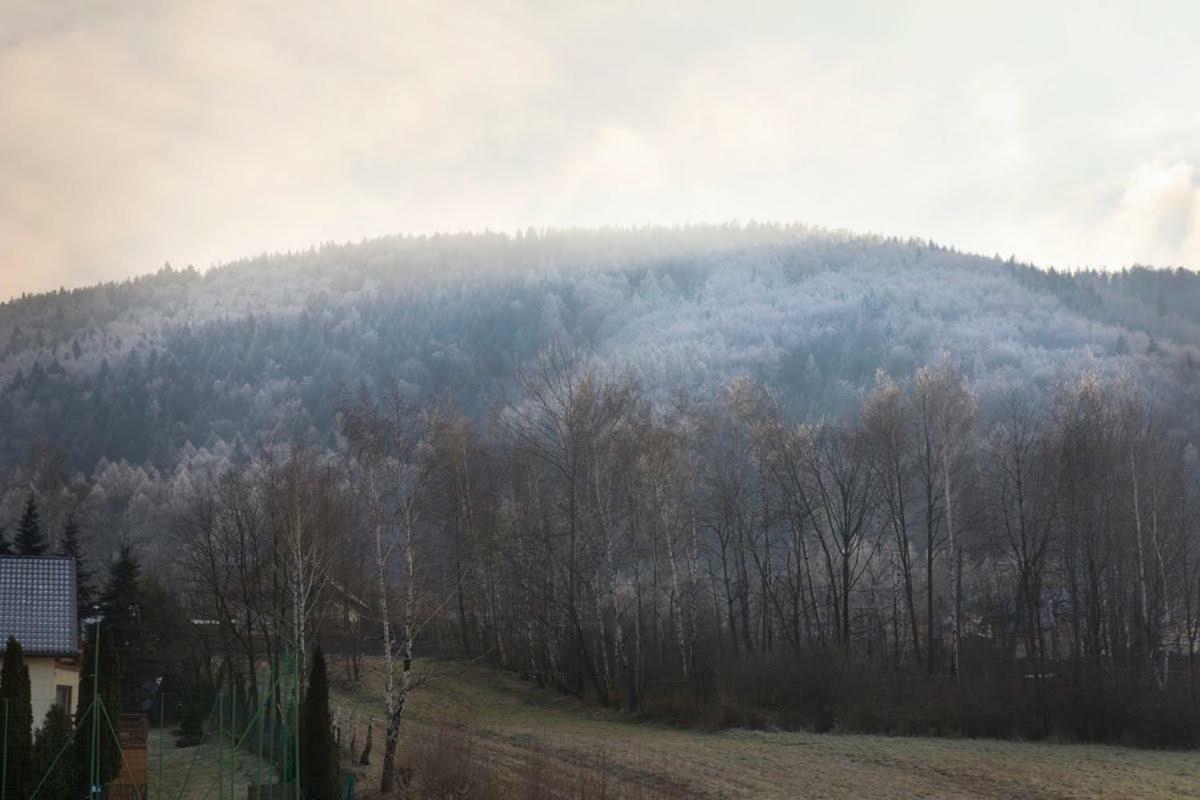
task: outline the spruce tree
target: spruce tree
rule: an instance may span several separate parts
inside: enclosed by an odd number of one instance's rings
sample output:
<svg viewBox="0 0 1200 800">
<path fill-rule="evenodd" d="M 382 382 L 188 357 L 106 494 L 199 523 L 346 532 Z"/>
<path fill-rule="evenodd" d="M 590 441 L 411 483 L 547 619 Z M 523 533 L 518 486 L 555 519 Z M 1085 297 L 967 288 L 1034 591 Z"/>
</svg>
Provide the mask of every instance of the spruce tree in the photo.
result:
<svg viewBox="0 0 1200 800">
<path fill-rule="evenodd" d="M 141 568 L 131 544 L 125 542 L 120 548 L 117 558 L 110 567 L 109 579 L 101 600 L 104 617 L 110 626 L 114 627 L 118 645 L 123 647 L 126 643 L 124 637 L 133 628 L 139 615 L 140 599 L 140 591 L 139 587 Z"/>
<path fill-rule="evenodd" d="M 81 621 L 93 614 L 92 581 L 92 575 L 83 553 L 83 544 L 81 530 L 73 514 L 69 514 L 65 522 L 57 554 L 73 558 L 75 562 L 78 616 Z"/>
<path fill-rule="evenodd" d="M 309 682 L 303 706 L 300 730 L 301 740 L 301 782 L 306 798 L 339 798 L 339 780 L 338 753 L 333 734 L 329 703 L 329 689 L 325 659 L 319 645 L 313 655 Z"/>
<path fill-rule="evenodd" d="M 3 526 L 0 526 L 0 556 L 7 556 L 12 555 L 12 550 L 11 545 L 6 536 L 7 528 Z"/>
<path fill-rule="evenodd" d="M 119 744 L 115 740 L 104 716 L 105 711 L 114 726 L 121 710 L 120 669 L 117 647 L 107 624 L 92 623 L 86 638 L 81 668 L 78 715 L 82 721 L 76 733 L 75 753 L 78 766 L 77 776 L 79 789 L 76 795 L 92 797 L 89 793 L 93 733 L 98 732 L 97 782 L 101 786 L 107 785 L 119 771 L 121 756 Z M 104 711 L 99 704 L 93 705 L 95 694 L 92 687 L 95 682 Z"/>
<path fill-rule="evenodd" d="M 78 776 L 79 764 L 73 738 L 73 726 L 68 710 L 56 704 L 49 709 L 33 744 L 33 787 L 38 788 L 38 797 L 55 798 L 70 798 L 75 795 L 79 782 Z"/>
<path fill-rule="evenodd" d="M 47 546 L 41 530 L 37 501 L 34 494 L 31 490 L 27 498 L 26 508 L 19 523 L 15 539 L 17 554 L 23 556 L 41 556 L 46 552 Z"/>
<path fill-rule="evenodd" d="M 141 671 L 137 658 L 142 654 L 141 629 L 141 615 L 142 597 L 140 573 L 141 569 L 131 544 L 123 543 L 116 559 L 111 566 L 108 583 L 101 599 L 101 609 L 105 623 L 104 632 L 123 656 L 126 688 L 136 686 L 140 683 Z"/>
<path fill-rule="evenodd" d="M 0 716 L 5 725 L 4 736 L 7 764 L 4 791 L 6 797 L 22 798 L 29 797 L 34 787 L 32 783 L 32 730 L 33 718 L 31 700 L 31 687 L 28 669 L 24 662 L 21 644 L 10 635 L 5 647 L 3 666 L 0 670 Z"/>
</svg>

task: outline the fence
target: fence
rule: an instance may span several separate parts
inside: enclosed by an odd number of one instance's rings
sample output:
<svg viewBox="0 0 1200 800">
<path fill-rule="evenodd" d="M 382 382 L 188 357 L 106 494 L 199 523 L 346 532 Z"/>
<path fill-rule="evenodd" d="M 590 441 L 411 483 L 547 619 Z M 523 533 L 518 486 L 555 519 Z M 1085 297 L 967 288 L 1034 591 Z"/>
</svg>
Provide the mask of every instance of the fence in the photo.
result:
<svg viewBox="0 0 1200 800">
<path fill-rule="evenodd" d="M 168 701 L 173 699 L 172 719 L 182 719 L 176 712 L 187 701 L 204 703 L 208 698 L 183 698 L 159 691 L 152 714 L 120 714 L 120 709 L 108 708 L 100 689 L 100 647 L 95 643 L 90 702 L 76 713 L 72 730 L 47 767 L 30 776 L 15 777 L 18 770 L 30 770 L 33 754 L 14 751 L 23 738 L 16 735 L 6 712 L 0 746 L 0 800 L 63 800 L 64 783 L 77 783 L 72 796 L 100 800 L 302 800 L 300 742 L 300 679 L 297 659 L 290 656 L 259 666 L 255 693 L 225 677 L 213 692 L 206 712 L 174 742 L 167 728 Z M 41 702 L 46 708 L 65 699 L 57 695 L 53 702 Z"/>
</svg>

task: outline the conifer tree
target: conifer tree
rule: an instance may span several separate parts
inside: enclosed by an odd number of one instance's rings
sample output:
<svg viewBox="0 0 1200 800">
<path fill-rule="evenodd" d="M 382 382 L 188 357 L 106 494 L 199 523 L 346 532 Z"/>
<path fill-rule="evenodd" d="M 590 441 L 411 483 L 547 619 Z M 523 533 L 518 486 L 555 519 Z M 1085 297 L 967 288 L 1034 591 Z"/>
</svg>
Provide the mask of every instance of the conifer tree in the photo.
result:
<svg viewBox="0 0 1200 800">
<path fill-rule="evenodd" d="M 18 555 L 25 556 L 41 556 L 46 552 L 47 546 L 41 530 L 38 507 L 35 495 L 31 490 L 27 498 L 26 508 L 19 523 L 15 539 L 16 550 Z"/>
<path fill-rule="evenodd" d="M 78 615 L 81 621 L 93 613 L 92 574 L 83 552 L 82 532 L 73 514 L 69 514 L 65 522 L 57 554 L 73 558 L 75 562 Z"/>
<path fill-rule="evenodd" d="M 6 527 L 0 525 L 0 556 L 5 556 L 12 555 L 12 550 L 11 545 L 6 535 L 7 531 Z"/>
<path fill-rule="evenodd" d="M 120 547 L 117 559 L 111 564 L 109 579 L 100 603 L 105 624 L 104 631 L 118 651 L 123 654 L 124 672 L 131 682 L 125 687 L 135 686 L 141 670 L 136 658 L 143 656 L 141 636 L 141 610 L 142 602 L 141 579 L 141 567 L 132 546 L 127 542 Z"/>
<path fill-rule="evenodd" d="M 321 649 L 318 645 L 313 655 L 309 681 L 302 711 L 302 719 L 300 728 L 301 742 L 301 780 L 306 798 L 337 798 L 339 773 L 337 748 L 334 740 L 329 705 L 329 687 L 325 660 Z"/>
<path fill-rule="evenodd" d="M 49 709 L 33 743 L 33 787 L 38 788 L 38 797 L 55 798 L 69 798 L 73 796 L 78 785 L 79 762 L 72 737 L 73 728 L 68 709 L 56 704 Z"/>
<path fill-rule="evenodd" d="M 143 600 L 142 581 L 142 567 L 131 544 L 125 541 L 109 569 L 108 583 L 100 602 L 101 613 L 104 617 L 104 634 L 121 657 L 120 685 L 128 691 L 133 691 L 145 677 L 145 663 L 149 656 L 143 634 L 142 617 Z"/>
<path fill-rule="evenodd" d="M 4 720 L 4 744 L 6 752 L 6 769 L 4 791 L 6 797 L 28 797 L 32 792 L 32 726 L 33 720 L 29 672 L 24 662 L 22 647 L 14 637 L 10 636 L 6 644 L 2 668 L 0 672 L 0 719 Z"/>
</svg>

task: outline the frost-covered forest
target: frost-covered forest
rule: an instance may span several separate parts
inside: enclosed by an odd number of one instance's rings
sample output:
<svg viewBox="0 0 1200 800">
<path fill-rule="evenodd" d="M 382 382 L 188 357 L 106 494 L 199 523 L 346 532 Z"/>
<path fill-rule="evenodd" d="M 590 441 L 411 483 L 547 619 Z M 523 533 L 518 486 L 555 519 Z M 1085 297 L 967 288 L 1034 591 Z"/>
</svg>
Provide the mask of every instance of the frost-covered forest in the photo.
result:
<svg viewBox="0 0 1200 800">
<path fill-rule="evenodd" d="M 975 380 L 986 404 L 1015 391 L 1040 397 L 1063 378 L 1081 371 L 1127 375 L 1148 388 L 1176 426 L 1200 433 L 1194 360 L 1200 355 L 1200 276 L 1185 270 L 1063 273 L 964 254 L 926 242 L 886 240 L 796 227 L 750 226 L 391 238 L 237 261 L 205 272 L 169 267 L 134 281 L 19 298 L 0 307 L 0 467 L 11 471 L 0 519 L 15 519 L 31 478 L 46 492 L 66 491 L 104 517 L 101 535 L 112 544 L 128 536 L 153 548 L 162 510 L 194 470 L 216 470 L 272 441 L 300 441 L 323 450 L 335 447 L 335 407 L 341 390 L 379 389 L 394 379 L 413 397 L 450 397 L 480 418 L 514 391 L 515 371 L 552 342 L 582 349 L 634 376 L 660 400 L 681 393 L 703 399 L 742 374 L 776 388 L 789 411 L 810 420 L 853 413 L 879 368 L 900 379 L 944 351 Z"/>
<path fill-rule="evenodd" d="M 106 548 L 128 537 L 154 551 L 164 514 L 193 474 L 249 458 L 264 442 L 299 441 L 319 449 L 336 448 L 336 406 L 344 391 L 379 390 L 395 380 L 412 398 L 450 398 L 479 420 L 512 396 L 517 370 L 550 343 L 587 350 L 601 363 L 630 374 L 660 403 L 681 394 L 703 401 L 739 375 L 775 387 L 787 411 L 810 421 L 853 413 L 880 369 L 900 380 L 944 352 L 973 379 L 986 410 L 1011 393 L 1043 398 L 1061 380 L 1085 371 L 1128 378 L 1148 389 L 1173 427 L 1200 434 L 1195 358 L 1200 357 L 1200 276 L 1193 272 L 1140 269 L 1069 274 L 956 252 L 932 243 L 864 237 L 794 226 L 748 226 L 385 238 L 250 259 L 201 271 L 167 267 L 137 280 L 16 299 L 0 307 L 0 467 L 8 477 L 0 521 L 15 521 L 31 479 L 48 497 L 64 491 L 71 499 L 52 508 L 86 507 Z"/>
<path fill-rule="evenodd" d="M 134 282 L 18 299 L 0 307 L 0 521 L 21 554 L 65 549 L 95 566 L 141 560 L 158 608 L 176 609 L 178 635 L 196 636 L 186 619 L 216 620 L 212 649 L 188 674 L 198 687 L 226 675 L 252 675 L 262 652 L 305 652 L 322 640 L 352 678 L 369 652 L 386 658 L 385 789 L 415 654 L 462 653 L 629 712 L 712 725 L 767 723 L 888 732 L 1044 737 L 1194 746 L 1200 709 L 1200 545 L 1196 529 L 1200 275 L 1182 270 L 1066 274 L 936 246 L 791 227 L 724 227 L 383 239 L 240 262 L 206 271 L 165 269 Z M 166 667 L 137 662 L 135 687 Z"/>
</svg>

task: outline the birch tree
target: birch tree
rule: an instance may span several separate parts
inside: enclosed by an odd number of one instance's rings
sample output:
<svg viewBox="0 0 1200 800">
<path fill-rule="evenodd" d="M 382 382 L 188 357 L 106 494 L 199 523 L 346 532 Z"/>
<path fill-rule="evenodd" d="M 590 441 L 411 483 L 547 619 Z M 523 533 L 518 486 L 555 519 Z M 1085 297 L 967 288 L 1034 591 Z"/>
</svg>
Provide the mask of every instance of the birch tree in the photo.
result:
<svg viewBox="0 0 1200 800">
<path fill-rule="evenodd" d="M 953 368 L 947 356 L 936 365 L 925 367 L 918 371 L 916 378 L 917 391 L 929 410 L 935 451 L 942 483 L 941 487 L 946 527 L 951 557 L 951 604 L 953 613 L 952 666 L 955 676 L 959 674 L 963 616 L 962 589 L 962 554 L 960 533 L 955 526 L 954 507 L 956 483 L 964 462 L 974 447 L 973 435 L 978 407 L 978 401 L 968 381 Z"/>
<path fill-rule="evenodd" d="M 420 513 L 419 502 L 426 472 L 423 460 L 427 420 L 421 410 L 403 399 L 399 392 L 393 389 L 379 406 L 363 396 L 343 414 L 343 430 L 356 463 L 361 496 L 365 505 L 373 550 L 378 608 L 382 630 L 385 734 L 380 792 L 387 794 L 394 788 L 396 752 L 401 723 L 413 685 L 413 648 L 417 625 L 417 550 L 415 541 Z M 393 561 L 398 550 L 404 582 L 399 624 L 395 621 L 390 581 Z"/>
</svg>

